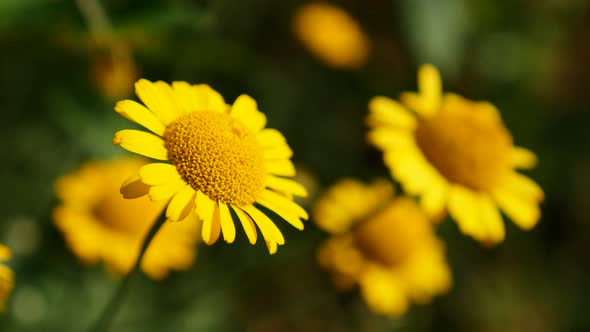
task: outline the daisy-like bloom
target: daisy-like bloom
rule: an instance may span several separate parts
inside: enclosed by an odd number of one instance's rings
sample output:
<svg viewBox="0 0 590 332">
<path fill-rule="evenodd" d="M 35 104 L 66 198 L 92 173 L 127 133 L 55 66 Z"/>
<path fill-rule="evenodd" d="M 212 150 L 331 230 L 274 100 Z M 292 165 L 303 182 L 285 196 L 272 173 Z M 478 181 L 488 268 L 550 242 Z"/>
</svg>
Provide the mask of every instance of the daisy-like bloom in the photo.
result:
<svg viewBox="0 0 590 332">
<path fill-rule="evenodd" d="M 146 196 L 131 200 L 123 198 L 119 191 L 121 183 L 130 175 L 147 163 L 143 160 L 131 158 L 109 161 L 96 161 L 86 163 L 78 170 L 59 179 L 56 184 L 56 192 L 61 204 L 54 211 L 54 224 L 62 233 L 70 250 L 84 263 L 93 264 L 102 261 L 108 270 L 119 275 L 127 274 L 135 264 L 145 237 L 165 206 L 165 202 L 151 202 Z M 141 263 L 141 269 L 153 279 L 161 279 L 167 276 L 171 270 L 185 270 L 192 266 L 196 257 L 196 245 L 199 240 L 199 223 L 194 213 L 190 213 L 185 222 L 181 223 L 166 221 L 152 241 L 145 254 Z"/>
<path fill-rule="evenodd" d="M 370 46 L 368 38 L 354 18 L 341 8 L 327 3 L 309 3 L 298 8 L 293 19 L 293 28 L 296 36 L 305 47 L 316 57 L 327 65 L 336 68 L 348 68 L 352 69 L 360 67 L 365 64 L 368 58 Z"/>
<path fill-rule="evenodd" d="M 397 317 L 406 313 L 410 303 L 427 303 L 435 296 L 446 292 L 451 286 L 451 275 L 445 257 L 443 243 L 436 237 L 433 224 L 413 200 L 405 197 L 393 197 L 393 186 L 385 180 L 379 180 L 369 185 L 353 180 L 342 180 L 329 190 L 319 201 L 313 212 L 319 226 L 333 234 L 319 250 L 318 259 L 320 265 L 331 272 L 336 287 L 345 290 L 358 286 L 365 301 L 374 312 Z M 367 205 L 364 199 L 357 199 L 367 197 Z"/>
<path fill-rule="evenodd" d="M 506 235 L 499 208 L 522 229 L 529 230 L 535 226 L 540 216 L 539 203 L 545 198 L 542 189 L 529 178 L 516 172 L 517 168 L 526 169 L 534 167 L 537 159 L 532 152 L 524 148 L 514 146 L 511 134 L 505 127 L 497 109 L 491 103 L 471 101 L 452 93 L 443 94 L 440 75 L 436 68 L 430 65 L 423 65 L 418 72 L 419 93 L 402 93 L 400 103 L 386 97 L 375 97 L 370 101 L 368 122 L 371 129 L 369 136 L 370 142 L 384 151 L 384 160 L 394 178 L 400 181 L 406 192 L 419 197 L 422 206 L 431 216 L 442 215 L 448 211 L 463 233 L 487 244 L 494 244 L 502 241 Z"/>
<path fill-rule="evenodd" d="M 257 225 L 271 253 L 277 252 L 277 245 L 283 245 L 285 240 L 280 230 L 260 207 L 268 209 L 298 229 L 304 229 L 302 219 L 308 219 L 306 211 L 291 200 L 293 195 L 306 196 L 306 188 L 286 177 L 295 176 L 295 169 L 290 159 L 293 153 L 282 134 L 275 129 L 265 129 L 266 116 L 258 110 L 256 101 L 246 95 L 239 96 L 232 106 L 227 105 L 221 95 L 207 85 L 190 85 L 185 82 L 174 82 L 171 86 L 161 81 L 153 83 L 142 78 L 136 84 L 136 93 L 147 107 L 130 100 L 119 101 L 115 108 L 118 113 L 152 131 L 123 130 L 116 133 L 112 142 L 132 152 L 170 163 L 152 163 L 142 167 L 137 174 L 128 179 L 121 188 L 122 193 L 129 198 L 147 195 L 154 201 L 165 201 L 170 199 L 166 212 L 168 218 L 175 221 L 183 221 L 194 210 L 203 223 L 202 238 L 209 246 L 217 241 L 222 232 L 225 242 L 232 243 L 236 235 L 235 219 L 239 220 L 251 244 L 257 241 Z"/>
<path fill-rule="evenodd" d="M 9 260 L 11 256 L 11 252 L 9 248 L 1 244 L 0 245 L 0 312 L 4 311 L 5 306 L 5 302 L 12 290 L 14 286 L 14 274 L 12 270 L 6 265 L 2 264 L 2 260 L 3 261 Z"/>
</svg>

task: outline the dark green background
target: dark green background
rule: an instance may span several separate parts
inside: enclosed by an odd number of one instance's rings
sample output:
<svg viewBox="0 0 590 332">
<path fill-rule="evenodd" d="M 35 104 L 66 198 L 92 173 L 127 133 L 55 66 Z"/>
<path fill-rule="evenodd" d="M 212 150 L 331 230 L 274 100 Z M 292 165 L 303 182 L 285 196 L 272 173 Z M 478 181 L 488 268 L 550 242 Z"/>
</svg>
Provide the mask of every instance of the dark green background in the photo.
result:
<svg viewBox="0 0 590 332">
<path fill-rule="evenodd" d="M 588 311 L 590 256 L 590 1 L 580 0 L 467 0 L 347 1 L 337 2 L 358 19 L 371 38 L 372 52 L 368 65 L 357 71 L 331 70 L 315 60 L 297 43 L 290 29 L 290 19 L 299 0 L 196 1 L 112 0 L 102 2 L 119 38 L 129 43 L 141 76 L 151 80 L 182 80 L 213 85 L 230 103 L 241 93 L 252 95 L 269 118 L 269 126 L 283 131 L 295 153 L 294 162 L 308 170 L 323 188 L 345 175 L 366 179 L 387 174 L 379 153 L 364 142 L 367 101 L 376 94 L 396 97 L 402 90 L 414 90 L 416 68 L 427 61 L 440 67 L 446 88 L 472 99 L 492 101 L 499 109 L 517 144 L 535 150 L 541 161 L 530 174 L 546 191 L 542 220 L 532 232 L 523 232 L 508 222 L 506 242 L 494 249 L 485 249 L 469 238 L 460 235 L 455 224 L 447 220 L 439 230 L 446 243 L 455 285 L 449 294 L 426 306 L 415 306 L 400 320 L 388 320 L 371 314 L 357 293 L 339 294 L 330 285 L 328 275 L 317 268 L 314 254 L 325 235 L 309 223 L 304 232 L 298 232 L 279 221 L 288 241 L 276 256 L 269 256 L 262 242 L 251 248 L 241 232 L 235 245 L 201 246 L 196 266 L 188 272 L 178 273 L 159 283 L 143 278 L 135 279 L 112 331 L 589 331 L 590 323 Z M 53 193 L 53 180 L 87 160 L 127 154 L 110 144 L 113 133 L 130 125 L 113 111 L 114 101 L 101 96 L 90 76 L 98 51 L 74 0 L 0 0 L 0 151 L 1 155 L 0 240 L 13 248 L 15 256 L 10 263 L 17 275 L 16 287 L 0 320 L 0 331 L 80 331 L 92 321 L 115 287 L 116 281 L 99 267 L 88 268 L 78 264 L 51 223 L 51 209 L 57 202 Z"/>
</svg>

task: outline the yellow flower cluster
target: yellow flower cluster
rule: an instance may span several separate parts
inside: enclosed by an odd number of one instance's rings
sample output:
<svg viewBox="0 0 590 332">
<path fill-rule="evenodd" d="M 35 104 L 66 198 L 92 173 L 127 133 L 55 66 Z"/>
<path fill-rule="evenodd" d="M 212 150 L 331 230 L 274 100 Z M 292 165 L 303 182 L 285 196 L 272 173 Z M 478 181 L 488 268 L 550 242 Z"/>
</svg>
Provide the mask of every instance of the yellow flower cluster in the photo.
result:
<svg viewBox="0 0 590 332">
<path fill-rule="evenodd" d="M 374 97 L 369 104 L 369 141 L 384 152 L 384 160 L 393 178 L 399 181 L 406 193 L 419 198 L 419 204 L 407 197 L 393 198 L 393 185 L 381 179 L 368 185 L 352 179 L 342 180 L 328 190 L 317 203 L 313 215 L 318 226 L 332 234 L 318 252 L 319 265 L 331 272 L 335 285 L 342 290 L 358 286 L 364 299 L 374 312 L 400 317 L 407 309 L 410 302 L 423 303 L 448 290 L 451 285 L 451 275 L 444 254 L 444 245 L 434 234 L 434 225 L 448 213 L 457 223 L 461 232 L 489 245 L 504 241 L 505 234 L 500 209 L 520 227 L 527 230 L 534 227 L 540 216 L 539 205 L 544 195 L 542 189 L 527 177 L 516 172 L 515 168 L 529 168 L 535 165 L 537 158 L 530 150 L 513 146 L 512 137 L 503 124 L 498 110 L 489 102 L 474 102 L 452 93 L 443 94 L 441 79 L 437 69 L 429 64 L 420 68 L 418 76 L 419 93 L 406 92 L 401 95 L 401 103 L 386 97 Z"/>
</svg>

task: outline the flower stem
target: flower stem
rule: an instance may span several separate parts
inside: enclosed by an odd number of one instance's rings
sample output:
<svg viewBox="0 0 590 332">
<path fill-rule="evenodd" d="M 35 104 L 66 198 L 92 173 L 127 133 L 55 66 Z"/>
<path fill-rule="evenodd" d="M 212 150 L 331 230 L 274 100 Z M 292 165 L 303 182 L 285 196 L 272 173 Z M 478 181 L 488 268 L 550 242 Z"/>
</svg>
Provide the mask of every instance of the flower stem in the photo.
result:
<svg viewBox="0 0 590 332">
<path fill-rule="evenodd" d="M 117 288 L 113 296 L 105 307 L 100 315 L 93 325 L 88 330 L 88 332 L 107 332 L 113 320 L 121 305 L 131 279 L 138 273 L 141 262 L 149 246 L 157 232 L 166 221 L 167 219 L 164 210 L 159 218 L 154 223 L 143 241 L 141 249 L 134 265 L 130 271 L 123 278 Z"/>
</svg>

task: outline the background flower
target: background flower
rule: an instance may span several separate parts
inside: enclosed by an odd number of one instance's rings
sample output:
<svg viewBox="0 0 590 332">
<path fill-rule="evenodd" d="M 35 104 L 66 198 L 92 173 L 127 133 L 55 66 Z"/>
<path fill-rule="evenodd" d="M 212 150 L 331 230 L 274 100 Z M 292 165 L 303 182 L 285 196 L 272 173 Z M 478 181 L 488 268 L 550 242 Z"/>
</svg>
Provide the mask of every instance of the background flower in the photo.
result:
<svg viewBox="0 0 590 332">
<path fill-rule="evenodd" d="M 463 233 L 485 243 L 494 244 L 504 240 L 505 231 L 498 208 L 502 210 L 520 227 L 526 230 L 532 229 L 540 218 L 539 202 L 545 197 L 542 189 L 529 178 L 516 172 L 517 168 L 532 168 L 536 163 L 537 157 L 526 148 L 512 146 L 512 137 L 503 124 L 497 109 L 489 102 L 474 102 L 454 94 L 448 93 L 443 95 L 440 76 L 437 69 L 429 64 L 420 68 L 418 77 L 419 93 L 404 93 L 401 97 L 404 105 L 386 97 L 376 97 L 371 100 L 368 121 L 371 130 L 369 134 L 369 141 L 384 151 L 384 159 L 394 178 L 399 180 L 407 192 L 420 197 L 422 207 L 432 215 L 441 215 L 447 209 Z M 416 112 L 417 116 L 412 115 L 407 108 Z"/>
<path fill-rule="evenodd" d="M 136 261 L 142 243 L 149 229 L 163 211 L 165 202 L 151 202 L 146 197 L 129 200 L 124 198 L 119 191 L 121 182 L 147 162 L 140 159 L 119 159 L 111 161 L 97 161 L 85 163 L 81 168 L 59 179 L 56 185 L 56 192 L 61 204 L 54 211 L 54 223 L 63 235 L 71 251 L 83 262 L 90 264 L 104 262 L 107 269 L 116 274 L 127 274 Z M 157 234 L 149 247 L 141 264 L 142 270 L 153 279 L 161 279 L 167 276 L 171 270 L 185 270 L 192 266 L 196 257 L 196 245 L 199 239 L 200 222 L 193 213 L 184 223 L 179 223 L 168 221 Z"/>
<path fill-rule="evenodd" d="M 365 197 L 381 196 L 388 182 L 378 181 L 369 186 L 357 181 L 348 179 L 335 184 L 321 200 L 314 212 L 314 217 L 321 225 L 332 221 L 324 211 L 330 209 L 343 211 L 343 218 L 355 221 L 347 223 L 346 229 L 340 229 L 319 250 L 318 259 L 320 265 L 332 273 L 335 286 L 346 289 L 358 285 L 365 300 L 371 309 L 377 313 L 399 317 L 407 311 L 410 302 L 427 303 L 434 296 L 446 292 L 451 286 L 451 276 L 445 257 L 443 244 L 435 235 L 432 223 L 411 199 L 404 197 L 393 198 L 389 184 L 389 196 L 378 204 L 365 206 L 363 200 L 343 200 L 347 193 L 353 198 L 363 191 Z M 358 211 L 364 209 L 363 213 L 347 213 L 347 211 Z M 322 221 L 322 217 L 329 218 Z M 336 222 L 341 225 L 341 221 Z"/>
<path fill-rule="evenodd" d="M 12 270 L 3 263 L 11 257 L 11 252 L 9 248 L 1 244 L 0 245 L 0 307 L 0 312 L 4 311 L 5 307 L 5 303 L 11 292 L 14 286 L 14 274 Z"/>
</svg>

